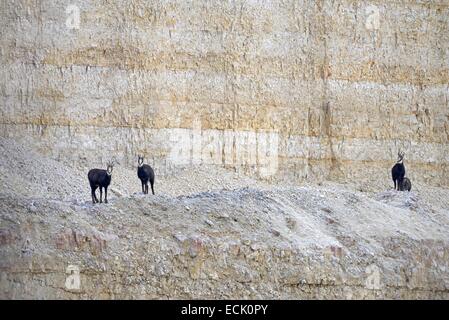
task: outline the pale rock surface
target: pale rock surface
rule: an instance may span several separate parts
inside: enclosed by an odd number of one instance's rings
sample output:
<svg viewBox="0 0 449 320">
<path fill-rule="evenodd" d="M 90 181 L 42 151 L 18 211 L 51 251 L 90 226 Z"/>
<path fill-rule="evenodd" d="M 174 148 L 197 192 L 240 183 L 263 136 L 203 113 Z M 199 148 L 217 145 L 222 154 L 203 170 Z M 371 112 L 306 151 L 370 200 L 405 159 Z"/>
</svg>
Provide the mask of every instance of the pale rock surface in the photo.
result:
<svg viewBox="0 0 449 320">
<path fill-rule="evenodd" d="M 418 1 L 414 0 L 364 2 L 347 0 L 327 1 L 303 0 L 224 1 L 144 0 L 82 1 L 3 1 L 0 7 L 0 62 L 1 135 L 32 144 L 49 157 L 82 167 L 117 157 L 123 165 L 132 166 L 137 153 L 145 153 L 159 172 L 173 173 L 177 168 L 204 164 L 235 169 L 267 180 L 312 181 L 386 180 L 399 148 L 406 152 L 406 165 L 412 182 L 449 186 L 449 4 L 447 0 Z"/>
<path fill-rule="evenodd" d="M 194 168 L 178 171 L 175 177 L 156 177 L 156 195 L 142 195 L 136 172 L 117 166 L 114 170 L 108 204 L 92 205 L 86 172 L 49 159 L 11 140 L 0 139 L 2 150 L 0 184 L 0 299 L 40 298 L 94 299 L 225 298 L 278 299 L 341 298 L 449 298 L 449 193 L 447 188 L 415 185 L 412 192 L 399 192 L 372 185 L 370 190 L 359 191 L 357 186 L 326 182 L 319 185 L 269 184 L 225 170 L 213 171 L 209 168 Z"/>
<path fill-rule="evenodd" d="M 353 1 L 277 0 L 195 1 L 173 0 L 49 1 L 1 1 L 0 7 L 0 298 L 448 298 L 449 278 L 449 193 L 449 4 L 447 0 Z M 87 172 L 92 167 L 102 168 L 113 156 L 121 163 L 114 170 L 109 204 L 91 206 Z M 156 172 L 156 196 L 141 196 L 135 168 L 137 153 L 143 153 Z M 406 152 L 405 164 L 413 185 L 411 193 L 393 192 L 390 172 L 399 148 Z"/>
</svg>

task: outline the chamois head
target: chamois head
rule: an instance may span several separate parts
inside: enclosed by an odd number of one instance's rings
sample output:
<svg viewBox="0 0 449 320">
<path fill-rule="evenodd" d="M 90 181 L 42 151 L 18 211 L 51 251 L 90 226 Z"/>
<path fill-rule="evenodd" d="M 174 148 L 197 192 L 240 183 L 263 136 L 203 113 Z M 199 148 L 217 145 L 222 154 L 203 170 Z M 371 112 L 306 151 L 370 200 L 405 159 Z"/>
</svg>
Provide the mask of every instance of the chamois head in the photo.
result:
<svg viewBox="0 0 449 320">
<path fill-rule="evenodd" d="M 119 164 L 118 163 L 115 159 L 114 157 L 112 160 L 107 162 L 107 173 L 108 175 L 112 175 L 113 168 L 115 164 Z"/>
<path fill-rule="evenodd" d="M 138 155 L 138 165 L 140 168 L 143 164 L 144 158 L 143 154 L 142 156 L 140 155 Z"/>
<path fill-rule="evenodd" d="M 398 163 L 403 161 L 403 157 L 404 159 L 405 153 L 400 151 L 398 153 L 398 161 L 397 161 Z"/>
</svg>

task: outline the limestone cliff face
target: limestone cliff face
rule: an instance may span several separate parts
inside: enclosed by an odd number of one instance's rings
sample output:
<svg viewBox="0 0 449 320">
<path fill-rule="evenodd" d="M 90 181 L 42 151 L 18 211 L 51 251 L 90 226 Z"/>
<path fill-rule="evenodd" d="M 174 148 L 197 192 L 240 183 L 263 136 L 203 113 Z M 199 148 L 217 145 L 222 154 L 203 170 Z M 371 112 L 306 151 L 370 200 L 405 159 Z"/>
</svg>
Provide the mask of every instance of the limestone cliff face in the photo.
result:
<svg viewBox="0 0 449 320">
<path fill-rule="evenodd" d="M 169 172 L 173 167 L 204 163 L 235 168 L 263 178 L 286 178 L 300 181 L 306 178 L 343 180 L 359 178 L 386 180 L 399 148 L 406 151 L 406 165 L 412 180 L 439 185 L 449 185 L 449 2 L 445 0 L 420 1 L 416 0 L 358 2 L 345 0 L 327 1 L 140 1 L 136 0 L 90 1 L 19 1 L 3 1 L 0 5 L 0 59 L 1 135 L 32 143 L 48 156 L 84 166 L 114 155 L 124 163 L 133 164 L 136 152 L 146 153 L 158 172 Z"/>
</svg>

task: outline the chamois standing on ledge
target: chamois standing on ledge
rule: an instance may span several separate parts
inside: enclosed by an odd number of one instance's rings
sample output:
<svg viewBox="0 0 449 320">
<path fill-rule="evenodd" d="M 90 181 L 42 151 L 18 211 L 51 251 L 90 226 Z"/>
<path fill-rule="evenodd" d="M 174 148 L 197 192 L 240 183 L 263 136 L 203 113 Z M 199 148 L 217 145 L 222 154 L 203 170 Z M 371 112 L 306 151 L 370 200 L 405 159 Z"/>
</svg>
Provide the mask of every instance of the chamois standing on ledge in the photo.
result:
<svg viewBox="0 0 449 320">
<path fill-rule="evenodd" d="M 155 177 L 153 169 L 148 165 L 143 163 L 144 159 L 144 156 L 142 156 L 138 155 L 138 166 L 137 173 L 138 177 L 141 181 L 142 187 L 142 191 L 144 194 L 148 194 L 148 180 L 150 183 L 153 196 L 154 194 L 154 183 Z"/>
<path fill-rule="evenodd" d="M 397 163 L 393 166 L 392 171 L 392 178 L 394 182 L 394 189 L 399 191 L 402 189 L 404 177 L 405 175 L 405 167 L 403 163 L 404 153 L 403 153 L 399 151 L 398 154 L 398 159 Z"/>
<path fill-rule="evenodd" d="M 115 162 L 113 161 L 107 163 L 107 170 L 101 169 L 91 169 L 88 173 L 88 179 L 90 184 L 91 190 L 92 200 L 93 204 L 98 203 L 98 202 L 102 203 L 102 190 L 104 187 L 105 193 L 104 202 L 108 204 L 107 195 L 107 189 L 111 181 L 113 168 Z M 97 188 L 100 188 L 100 201 L 96 196 L 95 192 Z"/>
</svg>

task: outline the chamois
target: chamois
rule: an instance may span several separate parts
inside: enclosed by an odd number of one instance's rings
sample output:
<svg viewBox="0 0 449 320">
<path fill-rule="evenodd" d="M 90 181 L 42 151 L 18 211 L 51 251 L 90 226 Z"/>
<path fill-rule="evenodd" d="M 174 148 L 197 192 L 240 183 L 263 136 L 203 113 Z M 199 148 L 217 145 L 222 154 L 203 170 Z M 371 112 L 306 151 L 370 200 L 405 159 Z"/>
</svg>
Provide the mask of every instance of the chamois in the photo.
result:
<svg viewBox="0 0 449 320">
<path fill-rule="evenodd" d="M 402 191 L 407 190 L 405 191 L 410 191 L 411 189 L 411 182 L 409 178 L 405 177 L 404 176 L 403 182 L 401 188 Z"/>
<path fill-rule="evenodd" d="M 403 163 L 404 153 L 403 153 L 399 151 L 398 154 L 398 159 L 397 163 L 393 166 L 392 171 L 392 178 L 394 182 L 394 189 L 399 191 L 401 190 L 405 174 L 405 167 Z"/>
<path fill-rule="evenodd" d="M 114 161 L 112 161 L 107 163 L 107 170 L 101 169 L 91 169 L 88 173 L 88 179 L 90 184 L 91 190 L 92 200 L 93 204 L 98 203 L 98 202 L 102 203 L 102 189 L 105 188 L 105 195 L 104 202 L 108 204 L 107 195 L 107 189 L 111 181 L 112 171 L 113 171 Z M 95 192 L 98 187 L 100 188 L 100 200 L 97 199 Z"/>
<path fill-rule="evenodd" d="M 142 187 L 142 191 L 144 194 L 148 194 L 148 181 L 149 181 L 151 185 L 152 193 L 154 196 L 154 186 L 153 188 L 155 177 L 154 172 L 152 168 L 148 165 L 143 163 L 144 159 L 144 156 L 142 156 L 138 155 L 138 166 L 137 173 L 138 177 L 141 181 Z"/>
</svg>

